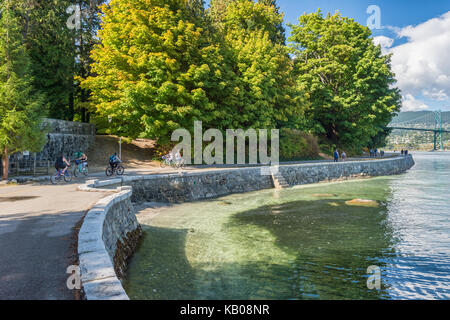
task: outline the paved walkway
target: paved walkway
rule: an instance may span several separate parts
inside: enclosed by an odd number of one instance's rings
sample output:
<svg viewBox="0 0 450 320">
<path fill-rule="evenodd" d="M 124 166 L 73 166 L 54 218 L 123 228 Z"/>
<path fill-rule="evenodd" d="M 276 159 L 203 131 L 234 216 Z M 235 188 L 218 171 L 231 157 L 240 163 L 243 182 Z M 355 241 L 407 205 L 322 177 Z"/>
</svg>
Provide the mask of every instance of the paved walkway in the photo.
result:
<svg viewBox="0 0 450 320">
<path fill-rule="evenodd" d="M 74 246 L 73 228 L 80 220 L 86 210 L 100 199 L 105 196 L 105 193 L 90 192 L 74 192 L 78 183 L 57 186 L 37 184 L 31 184 L 0 187 L 0 299 L 74 299 L 74 293 L 66 287 L 67 274 L 66 269 L 73 261 Z"/>
<path fill-rule="evenodd" d="M 0 299 L 74 299 L 74 293 L 66 288 L 67 277 L 66 268 L 73 263 L 75 249 L 74 244 L 74 227 L 79 222 L 86 210 L 107 194 L 102 192 L 86 192 L 76 191 L 76 187 L 87 179 L 74 178 L 73 182 L 69 184 L 52 185 L 48 180 L 39 182 L 16 185 L 0 185 Z M 151 167 L 138 169 L 126 169 L 126 175 L 156 174 L 181 171 L 168 168 Z M 189 172 L 229 168 L 233 166 L 192 166 L 182 170 Z M 103 170 L 90 174 L 89 179 L 93 178 L 107 179 Z M 324 162 L 333 162 L 327 159 L 322 161 L 290 162 L 285 164 Z"/>
</svg>

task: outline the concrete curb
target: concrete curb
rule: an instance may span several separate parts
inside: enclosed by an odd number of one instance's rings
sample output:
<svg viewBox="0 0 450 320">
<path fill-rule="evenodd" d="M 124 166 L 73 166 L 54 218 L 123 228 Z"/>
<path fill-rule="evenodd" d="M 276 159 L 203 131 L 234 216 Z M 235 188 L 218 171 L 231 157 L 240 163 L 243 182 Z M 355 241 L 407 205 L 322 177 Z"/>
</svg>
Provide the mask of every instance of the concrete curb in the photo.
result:
<svg viewBox="0 0 450 320">
<path fill-rule="evenodd" d="M 94 206 L 86 215 L 78 235 L 78 252 L 80 265 L 81 280 L 85 295 L 88 300 L 130 300 L 124 289 L 114 270 L 113 259 L 108 253 L 103 242 L 103 228 L 104 222 L 109 210 L 115 204 L 131 197 L 132 191 L 132 187 L 118 187 L 115 194 L 106 197 L 97 202 Z M 85 188 L 94 189 L 85 185 L 84 185 Z M 106 189 L 99 189 L 104 192 Z"/>
</svg>

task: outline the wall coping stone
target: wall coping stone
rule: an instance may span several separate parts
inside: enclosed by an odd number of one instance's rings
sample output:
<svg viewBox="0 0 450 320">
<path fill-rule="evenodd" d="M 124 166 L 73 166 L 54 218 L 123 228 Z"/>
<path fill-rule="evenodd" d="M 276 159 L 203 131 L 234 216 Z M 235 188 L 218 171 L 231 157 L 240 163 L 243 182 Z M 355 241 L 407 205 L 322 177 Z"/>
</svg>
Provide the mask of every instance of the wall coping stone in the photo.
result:
<svg viewBox="0 0 450 320">
<path fill-rule="evenodd" d="M 103 239 L 103 227 L 106 216 L 113 205 L 132 197 L 132 191 L 131 187 L 126 186 L 124 187 L 119 187 L 114 190 L 116 193 L 108 196 L 98 201 L 86 215 L 78 235 L 78 250 L 81 279 L 85 295 L 88 300 L 130 300 L 115 272 L 112 260 L 107 251 Z M 86 184 L 84 188 L 93 188 L 86 185 L 93 185 L 92 181 Z M 106 189 L 100 189 L 104 192 Z"/>
</svg>

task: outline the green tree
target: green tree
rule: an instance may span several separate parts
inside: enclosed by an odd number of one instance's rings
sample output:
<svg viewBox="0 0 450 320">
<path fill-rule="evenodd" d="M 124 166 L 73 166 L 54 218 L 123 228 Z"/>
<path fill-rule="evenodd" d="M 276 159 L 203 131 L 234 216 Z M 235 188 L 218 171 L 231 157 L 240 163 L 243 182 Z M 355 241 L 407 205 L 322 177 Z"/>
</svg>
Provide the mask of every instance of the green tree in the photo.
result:
<svg viewBox="0 0 450 320">
<path fill-rule="evenodd" d="M 72 4 L 72 0 L 53 0 L 49 1 L 27 0 L 15 0 L 14 3 L 16 8 L 18 21 L 22 29 L 22 38 L 26 45 L 27 53 L 30 58 L 30 70 L 33 78 L 32 83 L 35 89 L 45 94 L 44 100 L 49 112 L 50 117 L 68 120 L 73 120 L 73 104 L 71 98 L 73 94 L 73 82 L 75 57 L 74 34 L 67 26 L 67 22 L 69 15 L 66 11 Z"/>
<path fill-rule="evenodd" d="M 22 36 L 23 32 L 18 17 L 18 7 L 13 7 L 10 0 L 6 0 L 1 4 L 0 33 L 0 152 L 3 162 L 3 179 L 8 179 L 8 159 L 10 154 L 24 150 L 39 151 L 45 142 L 45 136 L 40 127 L 43 115 L 42 108 L 42 97 L 36 93 L 31 84 L 32 80 L 30 73 L 30 63 Z"/>
<path fill-rule="evenodd" d="M 223 22 L 224 15 L 227 7 L 229 4 L 237 0 L 210 0 L 210 5 L 208 9 L 208 14 L 212 21 L 214 25 L 214 26 L 220 28 Z"/>
<path fill-rule="evenodd" d="M 400 101 L 401 97 L 398 89 L 393 87 L 395 80 L 390 65 L 390 55 L 383 55 L 380 47 L 373 44 L 369 28 L 362 26 L 353 20 L 342 16 L 338 14 L 323 16 L 319 9 L 318 12 L 301 16 L 297 25 L 291 25 L 292 31 L 290 39 L 292 52 L 295 57 L 295 69 L 298 87 L 306 91 L 308 104 L 306 115 L 315 133 L 323 136 L 331 143 L 340 146 L 350 147 L 356 150 L 366 145 L 385 127 L 400 108 Z"/>
<path fill-rule="evenodd" d="M 95 46 L 91 56 L 94 62 L 92 66 L 93 75 L 83 82 L 83 87 L 92 91 L 91 98 L 96 107 L 97 113 L 107 128 L 106 132 L 132 137 L 158 138 L 161 144 L 169 142 L 172 130 L 180 127 L 192 129 L 194 120 L 202 120 L 206 126 L 225 127 L 231 122 L 232 106 L 238 101 L 239 89 L 234 84 L 232 68 L 227 67 L 227 58 L 222 55 L 221 48 L 216 44 L 207 26 L 203 24 L 197 10 L 192 10 L 191 1 L 181 0 L 112 0 L 108 6 L 103 6 L 103 21 L 101 29 L 98 33 L 101 43 Z"/>
<path fill-rule="evenodd" d="M 242 104 L 238 110 L 240 115 L 235 117 L 234 127 L 270 128 L 284 126 L 298 127 L 302 121 L 302 92 L 298 90 L 293 75 L 293 64 L 288 54 L 288 50 L 284 43 L 284 35 L 279 26 L 282 22 L 283 16 L 278 13 L 275 6 L 262 3 L 255 3 L 250 0 L 239 0 L 227 5 L 223 19 L 223 35 L 225 44 L 233 53 L 234 63 L 240 82 Z"/>
</svg>

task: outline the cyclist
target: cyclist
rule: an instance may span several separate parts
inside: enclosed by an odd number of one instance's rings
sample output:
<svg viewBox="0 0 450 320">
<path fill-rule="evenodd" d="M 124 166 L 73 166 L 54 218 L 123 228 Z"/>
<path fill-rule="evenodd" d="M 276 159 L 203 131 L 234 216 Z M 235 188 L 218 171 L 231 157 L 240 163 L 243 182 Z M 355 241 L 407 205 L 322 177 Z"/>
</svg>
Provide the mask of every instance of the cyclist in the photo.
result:
<svg viewBox="0 0 450 320">
<path fill-rule="evenodd" d="M 109 161 L 109 163 L 112 169 L 114 170 L 118 165 L 121 161 L 121 160 L 117 155 L 117 153 L 114 153 L 114 154 L 110 156 Z"/>
<path fill-rule="evenodd" d="M 57 171 L 62 170 L 60 175 L 64 175 L 68 167 L 70 167 L 70 162 L 67 161 L 67 160 L 61 152 L 60 156 L 57 157 L 55 163 L 55 167 Z"/>
<path fill-rule="evenodd" d="M 77 165 L 81 163 L 82 165 L 83 163 L 83 169 L 86 166 L 88 158 L 87 157 L 85 153 L 81 152 L 77 152 L 75 155 L 76 157 L 75 161 Z"/>
<path fill-rule="evenodd" d="M 176 165 L 181 166 L 184 164 L 184 160 L 181 155 L 179 150 L 178 149 L 174 156 Z"/>
</svg>

